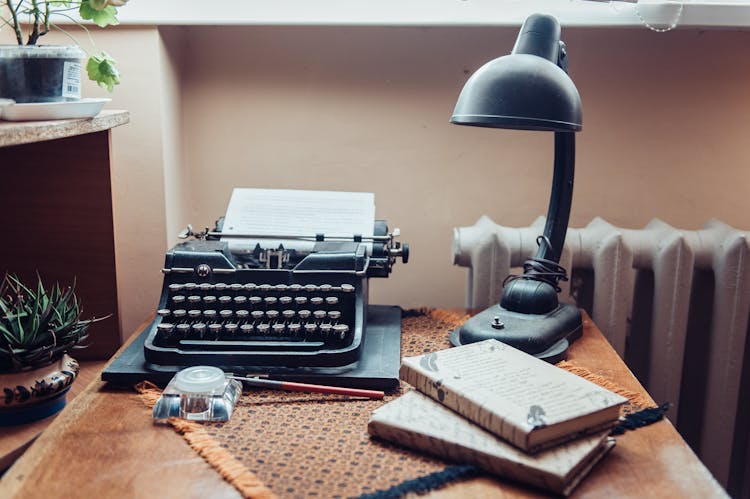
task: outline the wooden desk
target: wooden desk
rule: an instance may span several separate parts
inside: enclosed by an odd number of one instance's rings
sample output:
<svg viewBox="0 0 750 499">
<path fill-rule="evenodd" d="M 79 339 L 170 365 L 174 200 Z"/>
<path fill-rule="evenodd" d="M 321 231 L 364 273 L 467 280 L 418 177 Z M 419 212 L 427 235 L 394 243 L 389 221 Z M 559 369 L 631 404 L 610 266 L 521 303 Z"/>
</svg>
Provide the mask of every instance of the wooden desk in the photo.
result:
<svg viewBox="0 0 750 499">
<path fill-rule="evenodd" d="M 93 381 L 59 416 L 7 473 L 0 483 L 0 497 L 153 497 L 165 495 L 172 497 L 239 497 L 238 493 L 195 453 L 170 426 L 153 426 L 150 412 L 134 392 L 113 390 L 100 381 Z M 668 421 L 663 421 L 617 437 L 617 446 L 576 490 L 573 497 L 727 497 L 722 489 Z M 624 388 L 646 393 L 591 321 L 585 317 L 584 335 L 571 348 L 569 358 L 618 383 Z M 454 484 L 432 493 L 432 497 L 500 498 L 519 497 L 543 497 L 526 489 L 487 479 L 478 479 Z"/>
<path fill-rule="evenodd" d="M 43 419 L 10 427 L 0 427 L 0 473 L 12 465 L 41 433 L 48 427 L 57 415 L 53 415 Z M 80 372 L 67 394 L 66 399 L 69 403 L 93 381 L 99 379 L 101 371 L 105 365 L 105 361 L 93 361 L 80 361 Z"/>
</svg>

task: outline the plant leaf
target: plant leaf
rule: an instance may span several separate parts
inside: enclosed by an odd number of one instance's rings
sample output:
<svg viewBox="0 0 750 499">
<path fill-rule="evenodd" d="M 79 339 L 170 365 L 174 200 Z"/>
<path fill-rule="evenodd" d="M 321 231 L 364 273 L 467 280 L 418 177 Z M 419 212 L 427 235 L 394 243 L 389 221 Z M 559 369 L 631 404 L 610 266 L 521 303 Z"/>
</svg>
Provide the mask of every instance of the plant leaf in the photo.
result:
<svg viewBox="0 0 750 499">
<path fill-rule="evenodd" d="M 120 84 L 120 77 L 119 72 L 115 66 L 116 61 L 112 58 L 105 51 L 99 56 L 91 56 L 88 61 L 86 67 L 88 75 L 91 80 L 97 82 L 102 87 L 112 92 L 115 85 Z"/>
<path fill-rule="evenodd" d="M 119 22 L 116 17 L 117 13 L 117 9 L 111 5 L 98 9 L 94 6 L 90 0 L 85 0 L 81 2 L 79 9 L 79 13 L 82 19 L 92 21 L 100 27 L 105 27 L 109 25 L 117 25 Z"/>
</svg>

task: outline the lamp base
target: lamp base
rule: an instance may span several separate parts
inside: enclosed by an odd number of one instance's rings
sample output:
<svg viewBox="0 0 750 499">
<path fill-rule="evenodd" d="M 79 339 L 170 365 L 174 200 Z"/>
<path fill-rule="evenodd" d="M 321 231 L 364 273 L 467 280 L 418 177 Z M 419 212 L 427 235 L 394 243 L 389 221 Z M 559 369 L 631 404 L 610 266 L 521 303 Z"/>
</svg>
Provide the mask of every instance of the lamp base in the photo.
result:
<svg viewBox="0 0 750 499">
<path fill-rule="evenodd" d="M 450 334 L 451 345 L 458 346 L 488 339 L 495 339 L 539 358 L 553 363 L 563 359 L 569 345 L 582 336 L 582 320 L 580 311 L 575 305 L 561 304 L 550 312 L 543 314 L 526 314 L 509 311 L 498 305 L 492 306 L 469 320 Z"/>
</svg>

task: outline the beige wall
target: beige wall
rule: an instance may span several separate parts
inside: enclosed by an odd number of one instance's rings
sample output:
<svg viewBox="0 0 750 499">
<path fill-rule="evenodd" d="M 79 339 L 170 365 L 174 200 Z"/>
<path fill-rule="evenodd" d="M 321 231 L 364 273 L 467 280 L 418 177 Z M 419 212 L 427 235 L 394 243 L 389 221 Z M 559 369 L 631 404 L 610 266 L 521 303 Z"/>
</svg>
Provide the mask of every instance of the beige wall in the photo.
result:
<svg viewBox="0 0 750 499">
<path fill-rule="evenodd" d="M 159 291 L 163 253 L 185 223 L 207 226 L 223 213 L 233 186 L 358 190 L 375 192 L 378 216 L 401 228 L 404 240 L 412 244 L 412 262 L 397 268 L 391 278 L 372 282 L 372 301 L 412 306 L 462 306 L 466 271 L 450 265 L 451 228 L 471 224 L 483 213 L 504 225 L 524 226 L 546 211 L 551 178 L 552 138 L 550 134 L 457 127 L 447 122 L 465 78 L 485 61 L 510 51 L 517 31 L 513 28 L 241 27 L 196 27 L 192 28 L 125 28 L 107 31 L 96 40 L 122 63 L 123 82 L 109 107 L 130 109 L 132 123 L 114 131 L 115 189 L 119 273 L 123 327 L 128 332 L 153 311 Z M 693 230 L 714 216 L 745 230 L 750 228 L 750 153 L 746 139 L 750 126 L 750 59 L 743 55 L 750 42 L 750 32 L 681 30 L 661 35 L 642 29 L 563 29 L 571 60 L 570 72 L 581 93 L 584 106 L 584 130 L 578 136 L 577 176 L 571 226 L 582 226 L 599 214 L 618 226 L 640 227 L 653 217 Z"/>
<path fill-rule="evenodd" d="M 83 97 L 110 97 L 114 100 L 105 106 L 110 109 L 125 109 L 131 112 L 130 123 L 112 130 L 112 173 L 116 253 L 121 330 L 126 337 L 154 311 L 160 291 L 161 274 L 166 244 L 165 175 L 173 161 L 166 147 L 171 145 L 172 138 L 164 121 L 168 116 L 170 92 L 169 66 L 165 63 L 166 50 L 157 30 L 153 28 L 120 28 L 116 30 L 93 30 L 96 47 L 92 47 L 87 36 L 79 30 L 69 29 L 85 50 L 94 53 L 107 50 L 117 61 L 122 75 L 122 83 L 112 95 L 87 80 L 82 91 Z M 71 41 L 62 33 L 51 33 L 44 38 L 45 44 L 67 44 Z"/>
<path fill-rule="evenodd" d="M 525 225 L 546 210 L 551 179 L 552 134 L 457 127 L 447 121 L 468 73 L 512 47 L 517 30 L 490 28 L 194 28 L 189 31 L 183 86 L 185 150 L 194 223 L 209 224 L 222 212 L 233 186 L 366 190 L 375 191 L 378 215 L 399 226 L 413 250 L 411 263 L 396 269 L 391 279 L 372 282 L 373 301 L 413 306 L 459 306 L 463 304 L 465 270 L 450 266 L 452 227 L 471 224 L 484 212 L 503 225 Z M 584 130 L 578 137 L 578 175 L 571 225 L 581 226 L 600 214 L 619 226 L 640 227 L 655 215 L 684 228 L 697 228 L 712 216 L 744 228 L 750 227 L 750 156 L 745 137 L 748 131 L 750 64 L 737 48 L 750 45 L 750 33 L 684 31 L 660 35 L 646 30 L 564 30 L 571 59 L 570 72 L 578 85 L 584 102 Z"/>
</svg>

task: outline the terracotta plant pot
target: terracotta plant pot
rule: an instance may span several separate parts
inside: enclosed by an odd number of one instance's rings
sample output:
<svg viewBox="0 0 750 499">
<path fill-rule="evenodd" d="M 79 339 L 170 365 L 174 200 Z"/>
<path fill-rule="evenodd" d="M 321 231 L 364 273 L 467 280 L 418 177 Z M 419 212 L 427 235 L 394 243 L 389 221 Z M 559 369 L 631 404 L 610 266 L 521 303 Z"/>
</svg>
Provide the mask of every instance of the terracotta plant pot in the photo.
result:
<svg viewBox="0 0 750 499">
<path fill-rule="evenodd" d="M 11 99 L 19 103 L 75 101 L 81 98 L 81 74 L 84 69 L 81 61 L 86 56 L 78 46 L 13 46 L 0 46 L 0 98 Z"/>
<path fill-rule="evenodd" d="M 10 372 L 0 372 L 0 426 L 19 424 L 44 418 L 59 412 L 66 404 L 66 394 L 79 372 L 79 365 L 77 361 L 65 353 L 61 358 L 48 365 L 39 368 Z"/>
</svg>

